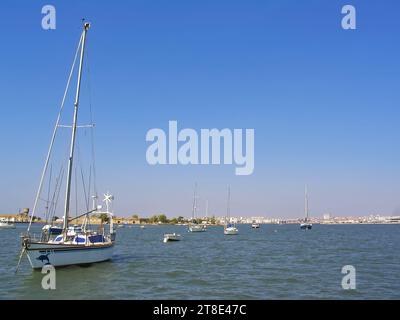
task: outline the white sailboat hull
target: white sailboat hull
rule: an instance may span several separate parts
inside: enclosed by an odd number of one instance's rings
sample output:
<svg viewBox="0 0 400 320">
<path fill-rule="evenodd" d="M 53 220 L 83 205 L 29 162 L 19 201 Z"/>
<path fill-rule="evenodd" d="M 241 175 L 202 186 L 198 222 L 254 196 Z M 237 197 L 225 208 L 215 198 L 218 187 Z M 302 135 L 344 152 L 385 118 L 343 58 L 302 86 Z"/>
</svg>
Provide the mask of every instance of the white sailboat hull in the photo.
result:
<svg viewBox="0 0 400 320">
<path fill-rule="evenodd" d="M 306 223 L 302 223 L 301 225 L 300 223 L 300 228 L 304 230 L 308 230 L 312 229 L 312 224 Z"/>
<path fill-rule="evenodd" d="M 206 230 L 203 225 L 193 225 L 189 226 L 189 232 L 205 232 Z"/>
<path fill-rule="evenodd" d="M 227 235 L 237 235 L 238 233 L 238 229 L 235 227 L 229 227 L 224 229 L 224 234 Z"/>
<path fill-rule="evenodd" d="M 73 245 L 57 244 L 43 243 L 30 243 L 26 249 L 28 259 L 33 269 L 41 268 L 45 265 L 51 265 L 55 267 L 61 266 L 89 264 L 99 262 L 110 260 L 112 258 L 114 243 L 110 243 L 91 245 L 79 245 L 81 244 Z"/>
<path fill-rule="evenodd" d="M 164 237 L 163 242 L 166 243 L 170 241 L 179 241 L 181 240 L 181 236 L 178 234 L 172 233 L 174 234 L 165 234 Z"/>
<path fill-rule="evenodd" d="M 14 229 L 17 227 L 13 224 L 9 223 L 2 223 L 1 221 L 0 225 L 0 229 Z"/>
</svg>

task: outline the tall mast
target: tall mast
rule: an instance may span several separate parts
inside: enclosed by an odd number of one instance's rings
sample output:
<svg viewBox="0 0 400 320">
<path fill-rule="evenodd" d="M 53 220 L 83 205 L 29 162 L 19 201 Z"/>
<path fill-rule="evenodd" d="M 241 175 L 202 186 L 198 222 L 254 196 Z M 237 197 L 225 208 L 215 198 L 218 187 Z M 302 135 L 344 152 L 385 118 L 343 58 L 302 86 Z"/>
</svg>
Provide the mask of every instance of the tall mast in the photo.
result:
<svg viewBox="0 0 400 320">
<path fill-rule="evenodd" d="M 197 205 L 196 195 L 197 191 L 197 183 L 195 183 L 194 190 L 193 206 L 192 211 L 192 223 L 195 217 L 197 208 L 196 209 Z"/>
<path fill-rule="evenodd" d="M 68 224 L 70 209 L 71 180 L 73 168 L 73 161 L 75 145 L 77 122 L 78 110 L 79 100 L 81 81 L 83 62 L 85 45 L 86 36 L 87 32 L 90 27 L 90 23 L 84 23 L 82 35 L 82 40 L 80 58 L 80 62 L 79 66 L 77 84 L 75 100 L 74 105 L 74 109 L 72 129 L 72 133 L 70 147 L 70 151 L 68 163 L 67 180 L 65 202 L 64 219 L 63 228 L 66 229 L 68 228 Z"/>
<path fill-rule="evenodd" d="M 305 185 L 305 221 L 309 220 L 308 219 L 308 194 L 307 185 Z"/>
<path fill-rule="evenodd" d="M 226 223 L 230 223 L 230 190 L 230 186 L 228 186 L 228 190 L 227 203 L 227 219 L 229 219 L 229 221 Z"/>
</svg>

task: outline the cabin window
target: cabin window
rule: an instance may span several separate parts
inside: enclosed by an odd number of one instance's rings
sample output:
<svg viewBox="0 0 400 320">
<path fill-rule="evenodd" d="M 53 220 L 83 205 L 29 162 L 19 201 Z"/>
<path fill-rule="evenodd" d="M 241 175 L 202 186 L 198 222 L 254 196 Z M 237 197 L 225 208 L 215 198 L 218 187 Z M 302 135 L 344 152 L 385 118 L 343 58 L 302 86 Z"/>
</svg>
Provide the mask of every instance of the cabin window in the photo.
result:
<svg viewBox="0 0 400 320">
<path fill-rule="evenodd" d="M 85 243 L 86 239 L 85 241 L 85 238 L 80 237 L 76 237 L 75 240 L 76 243 Z"/>
</svg>

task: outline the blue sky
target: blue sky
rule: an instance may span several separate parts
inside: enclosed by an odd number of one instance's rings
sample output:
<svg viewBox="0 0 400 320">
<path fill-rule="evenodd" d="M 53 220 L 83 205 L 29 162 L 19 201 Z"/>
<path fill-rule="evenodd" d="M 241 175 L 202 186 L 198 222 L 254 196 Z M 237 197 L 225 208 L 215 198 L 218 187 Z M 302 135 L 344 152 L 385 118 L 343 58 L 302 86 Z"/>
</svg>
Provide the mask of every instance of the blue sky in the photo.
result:
<svg viewBox="0 0 400 320">
<path fill-rule="evenodd" d="M 200 212 L 208 198 L 210 214 L 220 216 L 225 213 L 227 184 L 232 186 L 232 216 L 302 217 L 303 213 L 303 187 L 308 183 L 311 215 L 320 216 L 326 212 L 339 216 L 378 213 L 387 215 L 400 212 L 399 192 L 400 170 L 399 136 L 400 4 L 396 0 L 374 1 L 293 1 L 17 1 L 6 1 L 0 3 L 1 71 L 0 76 L 2 124 L 0 128 L 2 147 L 0 189 L 1 197 L 0 213 L 14 212 L 19 208 L 32 206 L 44 158 L 80 32 L 82 16 L 92 23 L 88 36 L 88 65 L 90 69 L 90 95 L 95 112 L 98 185 L 100 191 L 111 191 L 115 196 L 115 209 L 118 215 L 165 213 L 170 216 L 190 215 L 194 181 L 199 184 Z M 153 128 L 167 129 L 169 120 L 177 120 L 179 128 L 255 128 L 255 170 L 252 176 L 239 177 L 234 175 L 234 166 L 149 166 L 146 161 L 146 132 Z M 46 4 L 53 4 L 57 11 L 57 29 L 48 31 L 41 29 L 41 7 Z M 343 30 L 341 9 L 344 4 L 353 4 L 357 10 L 357 30 Z M 82 91 L 82 113 L 88 107 L 87 72 Z"/>
</svg>

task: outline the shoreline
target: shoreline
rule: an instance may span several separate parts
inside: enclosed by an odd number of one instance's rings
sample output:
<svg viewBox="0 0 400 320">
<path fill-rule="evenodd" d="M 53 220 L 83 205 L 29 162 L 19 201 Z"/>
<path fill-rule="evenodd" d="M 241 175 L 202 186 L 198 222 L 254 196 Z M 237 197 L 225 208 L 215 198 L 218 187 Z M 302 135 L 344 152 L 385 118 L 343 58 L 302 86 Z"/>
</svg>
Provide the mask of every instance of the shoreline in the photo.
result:
<svg viewBox="0 0 400 320">
<path fill-rule="evenodd" d="M 400 225 L 400 222 L 367 222 L 363 223 L 355 222 L 344 222 L 330 223 L 312 222 L 313 225 Z M 174 226 L 188 226 L 188 224 L 161 223 L 154 224 L 150 223 L 141 223 L 143 224 L 132 223 L 120 224 L 114 223 L 115 226 L 155 226 L 167 226 L 165 225 Z M 288 225 L 297 225 L 301 222 L 293 222 L 289 223 L 258 223 L 261 225 L 275 225 L 279 226 Z M 209 227 L 213 227 L 224 226 L 224 224 L 203 224 Z M 36 221 L 31 224 L 46 224 L 46 221 Z M 15 221 L 14 224 L 29 224 L 29 222 L 19 222 Z M 237 223 L 237 225 L 247 225 L 251 226 L 252 223 Z M 102 225 L 99 223 L 91 223 L 91 225 Z M 57 225 L 60 223 L 56 223 L 53 225 Z M 109 225 L 107 223 L 103 225 Z"/>
</svg>

